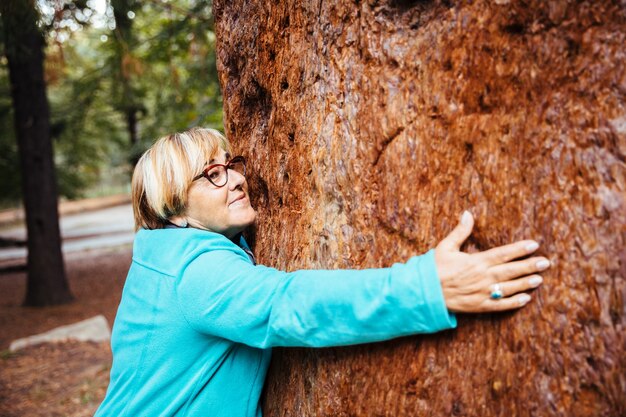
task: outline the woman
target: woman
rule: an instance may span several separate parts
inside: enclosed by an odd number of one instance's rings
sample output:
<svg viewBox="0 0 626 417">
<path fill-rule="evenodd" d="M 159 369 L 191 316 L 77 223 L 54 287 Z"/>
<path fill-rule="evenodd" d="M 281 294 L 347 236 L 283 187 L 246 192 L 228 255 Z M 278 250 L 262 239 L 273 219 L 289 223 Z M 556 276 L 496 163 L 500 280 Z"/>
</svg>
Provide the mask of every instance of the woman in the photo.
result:
<svg viewBox="0 0 626 417">
<path fill-rule="evenodd" d="M 534 273 L 549 267 L 548 259 L 537 257 L 514 261 L 537 250 L 537 242 L 523 241 L 470 255 L 458 250 L 473 228 L 473 217 L 465 211 L 460 224 L 433 251 L 385 269 L 283 272 L 256 264 L 241 232 L 255 221 L 256 214 L 249 201 L 244 159 L 232 156 L 230 144 L 217 130 L 195 129 L 159 139 L 140 159 L 133 176 L 133 205 L 137 229 L 132 262 L 113 329 L 112 341 L 113 359 L 109 389 L 95 416 L 225 416 L 230 417 L 261 416 L 259 400 L 273 346 L 334 346 L 373 342 L 412 334 L 433 332 L 456 327 L 455 312 L 489 312 L 514 309 L 527 304 L 531 297 L 523 292 L 539 286 L 542 278 Z"/>
</svg>

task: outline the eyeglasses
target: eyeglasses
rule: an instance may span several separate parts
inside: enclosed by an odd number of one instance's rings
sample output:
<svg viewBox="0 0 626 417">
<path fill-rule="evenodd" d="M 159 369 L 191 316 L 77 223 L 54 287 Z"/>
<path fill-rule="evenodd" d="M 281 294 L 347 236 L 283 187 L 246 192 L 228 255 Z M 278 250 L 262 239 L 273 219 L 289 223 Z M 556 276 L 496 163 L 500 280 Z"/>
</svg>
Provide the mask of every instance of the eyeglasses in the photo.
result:
<svg viewBox="0 0 626 417">
<path fill-rule="evenodd" d="M 245 177 L 246 171 L 245 160 L 243 156 L 236 156 L 225 164 L 213 164 L 204 169 L 202 173 L 194 178 L 193 182 L 203 177 L 207 179 L 210 183 L 219 188 L 225 186 L 228 181 L 228 170 L 234 170 Z"/>
</svg>

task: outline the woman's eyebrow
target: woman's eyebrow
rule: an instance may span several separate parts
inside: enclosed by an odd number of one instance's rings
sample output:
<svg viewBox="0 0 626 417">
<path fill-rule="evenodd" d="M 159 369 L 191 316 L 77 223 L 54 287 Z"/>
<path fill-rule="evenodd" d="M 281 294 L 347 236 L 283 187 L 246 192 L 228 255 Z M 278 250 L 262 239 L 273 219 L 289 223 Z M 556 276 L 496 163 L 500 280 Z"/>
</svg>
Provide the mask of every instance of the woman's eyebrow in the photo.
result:
<svg viewBox="0 0 626 417">
<path fill-rule="evenodd" d="M 231 156 L 229 153 L 225 153 L 225 161 L 228 162 L 230 160 Z M 207 165 L 211 165 L 217 162 L 215 158 L 212 158 L 207 164 Z"/>
</svg>

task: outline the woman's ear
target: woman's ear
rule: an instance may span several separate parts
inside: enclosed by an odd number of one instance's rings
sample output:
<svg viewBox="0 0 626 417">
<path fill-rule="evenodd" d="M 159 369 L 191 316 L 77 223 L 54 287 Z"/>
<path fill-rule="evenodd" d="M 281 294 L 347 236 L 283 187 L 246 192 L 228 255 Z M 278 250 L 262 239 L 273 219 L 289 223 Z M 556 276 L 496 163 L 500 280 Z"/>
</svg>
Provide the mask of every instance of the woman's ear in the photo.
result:
<svg viewBox="0 0 626 417">
<path fill-rule="evenodd" d="M 188 226 L 188 222 L 186 218 L 182 216 L 174 216 L 169 219 L 169 222 L 175 225 L 180 228 L 187 228 Z"/>
</svg>

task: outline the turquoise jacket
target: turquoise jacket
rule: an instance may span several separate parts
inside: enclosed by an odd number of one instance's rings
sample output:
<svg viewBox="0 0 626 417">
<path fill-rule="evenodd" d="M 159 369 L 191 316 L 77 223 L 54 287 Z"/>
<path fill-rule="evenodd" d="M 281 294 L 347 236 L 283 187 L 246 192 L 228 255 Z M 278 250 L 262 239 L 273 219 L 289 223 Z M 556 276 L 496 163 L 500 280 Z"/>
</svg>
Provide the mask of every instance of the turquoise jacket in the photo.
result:
<svg viewBox="0 0 626 417">
<path fill-rule="evenodd" d="M 109 386 L 105 398 L 96 413 L 96 417 L 187 416 L 236 417 L 261 417 L 259 401 L 271 354 L 271 346 L 327 347 L 372 342 L 413 334 L 434 332 L 456 326 L 456 318 L 446 310 L 432 251 L 389 268 L 360 270 L 305 270 L 286 272 L 254 264 L 243 249 L 221 234 L 191 229 L 140 230 L 136 235 L 132 262 L 112 332 L 113 361 Z"/>
</svg>

